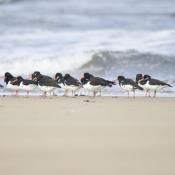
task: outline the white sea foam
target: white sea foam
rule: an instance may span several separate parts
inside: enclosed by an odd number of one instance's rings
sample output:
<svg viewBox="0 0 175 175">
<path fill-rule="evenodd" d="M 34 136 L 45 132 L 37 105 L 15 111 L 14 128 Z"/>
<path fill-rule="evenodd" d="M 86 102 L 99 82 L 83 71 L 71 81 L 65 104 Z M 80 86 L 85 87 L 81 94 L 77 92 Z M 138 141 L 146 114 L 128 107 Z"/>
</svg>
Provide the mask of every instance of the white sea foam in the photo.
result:
<svg viewBox="0 0 175 175">
<path fill-rule="evenodd" d="M 16 74 L 26 74 L 30 73 L 35 70 L 39 70 L 43 72 L 48 74 L 52 74 L 58 71 L 63 72 L 75 70 L 91 60 L 92 55 L 100 50 L 101 51 L 119 51 L 136 50 L 141 53 L 146 52 L 171 56 L 171 60 L 175 54 L 175 50 L 171 48 L 174 44 L 175 38 L 175 30 L 157 31 L 136 31 L 110 30 L 105 30 L 101 31 L 97 30 L 96 31 L 72 32 L 66 31 L 68 32 L 62 31 L 56 32 L 40 31 L 28 33 L 16 33 L 18 32 L 10 33 L 7 32 L 1 36 L 0 41 L 0 72 L 1 74 L 7 71 L 10 71 Z M 128 62 L 129 65 L 129 59 Z"/>
</svg>

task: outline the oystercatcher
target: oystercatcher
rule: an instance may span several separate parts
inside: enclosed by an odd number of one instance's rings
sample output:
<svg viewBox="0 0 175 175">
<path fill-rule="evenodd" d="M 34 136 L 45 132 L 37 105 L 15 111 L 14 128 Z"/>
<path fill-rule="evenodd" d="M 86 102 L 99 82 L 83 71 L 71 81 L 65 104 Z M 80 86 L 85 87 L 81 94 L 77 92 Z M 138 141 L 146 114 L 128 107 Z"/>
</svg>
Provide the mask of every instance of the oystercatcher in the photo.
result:
<svg viewBox="0 0 175 175">
<path fill-rule="evenodd" d="M 171 85 L 166 83 L 162 81 L 157 79 L 153 79 L 150 75 L 144 75 L 143 78 L 143 80 L 145 83 L 146 88 L 150 91 L 154 91 L 154 97 L 156 97 L 157 90 L 158 91 L 159 91 L 164 88 L 168 87 L 172 87 Z"/>
<path fill-rule="evenodd" d="M 65 95 L 67 95 L 67 93 L 70 89 L 72 92 L 72 96 L 75 96 L 75 92 L 79 89 L 81 88 L 81 83 L 78 81 L 80 80 L 78 80 L 70 75 L 71 74 L 65 74 L 63 78 L 64 78 L 64 85 L 65 91 Z"/>
<path fill-rule="evenodd" d="M 143 75 L 141 74 L 137 74 L 136 77 L 136 83 L 145 90 L 145 96 L 146 98 L 148 93 L 149 95 L 150 98 L 150 93 L 148 87 L 146 85 L 146 80 L 145 80 Z"/>
<path fill-rule="evenodd" d="M 39 89 L 43 91 L 44 92 L 44 96 L 48 95 L 47 94 L 47 92 L 51 92 L 50 93 L 55 89 L 58 88 L 62 88 L 58 85 L 57 81 L 54 80 L 50 77 L 43 75 L 39 72 L 35 72 L 34 77 L 33 75 L 33 80 L 36 81 L 37 81 Z"/>
<path fill-rule="evenodd" d="M 143 88 L 139 86 L 138 85 L 138 84 L 131 79 L 126 78 L 123 76 L 118 76 L 118 80 L 119 84 L 120 87 L 128 92 L 128 99 L 129 97 L 129 92 L 132 91 L 133 92 L 133 96 L 135 99 L 135 91 L 136 89 L 143 90 Z"/>
<path fill-rule="evenodd" d="M 15 90 L 16 92 L 16 94 L 14 95 L 18 96 L 19 86 L 19 84 L 17 78 L 12 75 L 11 73 L 7 72 L 4 74 L 4 81 L 6 84 L 6 88 L 11 90 Z"/>
<path fill-rule="evenodd" d="M 88 91 L 92 91 L 93 92 L 93 96 L 95 97 L 97 92 L 100 92 L 101 94 L 101 90 L 106 87 L 111 87 L 116 84 L 114 81 L 112 81 L 106 80 L 100 77 L 95 77 L 95 76 L 91 74 L 86 72 L 85 74 L 84 72 L 84 76 L 81 80 L 82 83 L 84 88 L 88 90 Z"/>
<path fill-rule="evenodd" d="M 19 89 L 27 91 L 27 96 L 29 96 L 29 92 L 35 89 L 36 88 L 37 88 L 38 83 L 36 81 L 25 79 L 21 76 L 18 76 L 17 79 L 19 85 Z"/>
<path fill-rule="evenodd" d="M 61 88 L 65 89 L 65 85 L 64 80 L 65 82 L 64 77 L 61 73 L 56 73 L 55 75 L 55 79 L 58 83 L 58 84 Z"/>
</svg>

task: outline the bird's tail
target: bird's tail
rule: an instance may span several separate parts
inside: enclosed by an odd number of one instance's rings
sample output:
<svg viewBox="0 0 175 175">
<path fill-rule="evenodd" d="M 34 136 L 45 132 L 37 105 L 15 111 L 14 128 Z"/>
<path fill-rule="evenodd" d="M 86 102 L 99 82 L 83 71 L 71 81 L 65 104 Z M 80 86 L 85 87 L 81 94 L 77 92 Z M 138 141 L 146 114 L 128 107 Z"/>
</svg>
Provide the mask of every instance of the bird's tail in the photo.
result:
<svg viewBox="0 0 175 175">
<path fill-rule="evenodd" d="M 165 85 L 167 85 L 169 87 L 174 87 L 171 85 L 166 83 Z"/>
<path fill-rule="evenodd" d="M 109 87 L 113 87 L 111 86 L 116 85 L 116 82 L 114 81 L 107 81 Z"/>
</svg>

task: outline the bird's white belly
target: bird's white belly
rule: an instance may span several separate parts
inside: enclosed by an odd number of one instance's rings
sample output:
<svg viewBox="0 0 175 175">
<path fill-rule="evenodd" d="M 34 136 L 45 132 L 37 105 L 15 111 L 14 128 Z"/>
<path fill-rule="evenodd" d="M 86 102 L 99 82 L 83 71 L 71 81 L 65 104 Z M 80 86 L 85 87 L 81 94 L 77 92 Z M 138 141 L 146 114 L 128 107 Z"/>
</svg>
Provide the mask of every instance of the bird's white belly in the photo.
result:
<svg viewBox="0 0 175 175">
<path fill-rule="evenodd" d="M 124 90 L 129 91 L 133 91 L 133 86 L 131 85 L 121 85 L 121 88 Z"/>
<path fill-rule="evenodd" d="M 89 82 L 87 84 L 83 85 L 83 88 L 90 91 L 101 91 L 102 87 L 103 88 L 101 85 L 95 86 L 91 85 Z"/>
<path fill-rule="evenodd" d="M 146 84 L 146 88 L 149 90 L 153 91 L 162 89 L 163 87 L 164 86 L 158 85 L 150 85 L 149 82 L 149 80 Z"/>
<path fill-rule="evenodd" d="M 64 88 L 67 90 L 75 91 L 81 88 L 80 87 L 80 86 L 69 85 L 65 85 Z"/>
<path fill-rule="evenodd" d="M 19 87 L 21 90 L 31 91 L 35 89 L 35 88 L 38 86 L 34 84 L 24 85 L 22 82 Z"/>
<path fill-rule="evenodd" d="M 15 90 L 19 90 L 19 86 L 10 84 L 10 81 L 6 86 L 7 89 Z"/>
<path fill-rule="evenodd" d="M 46 86 L 40 86 L 39 84 L 38 88 L 39 86 L 39 89 L 45 92 L 49 92 L 54 90 L 55 88 L 56 90 L 56 87 Z"/>
</svg>

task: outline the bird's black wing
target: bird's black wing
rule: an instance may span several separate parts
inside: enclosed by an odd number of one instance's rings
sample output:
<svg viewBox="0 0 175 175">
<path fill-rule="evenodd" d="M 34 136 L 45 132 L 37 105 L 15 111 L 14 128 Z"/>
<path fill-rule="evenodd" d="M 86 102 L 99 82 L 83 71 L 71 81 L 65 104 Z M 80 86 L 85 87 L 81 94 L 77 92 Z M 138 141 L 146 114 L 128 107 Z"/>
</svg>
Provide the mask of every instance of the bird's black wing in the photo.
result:
<svg viewBox="0 0 175 175">
<path fill-rule="evenodd" d="M 98 86 L 97 85 L 105 86 L 109 86 L 110 87 L 115 84 L 115 82 L 103 79 L 103 78 L 98 77 L 94 77 L 90 79 L 91 81 L 91 83 L 90 84 Z"/>
<path fill-rule="evenodd" d="M 104 86 L 102 82 L 95 78 L 94 78 L 90 80 L 90 84 L 94 86 L 100 86 L 98 85 Z"/>
<path fill-rule="evenodd" d="M 42 76 L 47 78 L 52 79 L 51 77 L 46 75 L 42 75 Z"/>
<path fill-rule="evenodd" d="M 159 85 L 173 87 L 171 85 L 159 80 L 155 79 L 150 79 L 149 81 L 150 85 Z"/>
<path fill-rule="evenodd" d="M 58 88 L 62 88 L 58 85 L 57 81 L 54 80 L 47 77 L 42 77 L 39 82 L 39 85 L 44 86 L 50 86 Z"/>
<path fill-rule="evenodd" d="M 90 79 L 90 84 L 94 86 L 98 86 L 99 85 L 103 86 L 107 86 L 107 84 L 105 80 L 101 78 L 97 77 L 94 77 Z"/>
<path fill-rule="evenodd" d="M 68 85 L 80 86 L 81 84 L 78 80 L 71 76 L 67 78 L 66 77 L 65 83 Z"/>
<path fill-rule="evenodd" d="M 34 84 L 37 85 L 37 82 L 36 81 L 24 79 L 23 82 L 24 85 Z"/>
</svg>

